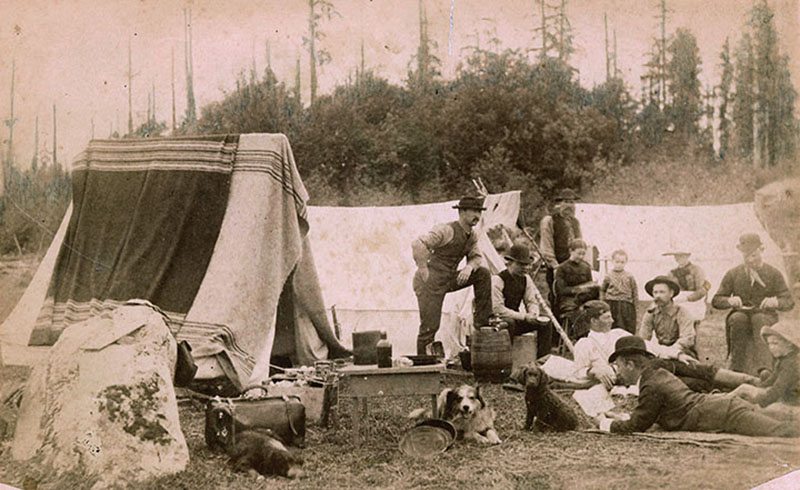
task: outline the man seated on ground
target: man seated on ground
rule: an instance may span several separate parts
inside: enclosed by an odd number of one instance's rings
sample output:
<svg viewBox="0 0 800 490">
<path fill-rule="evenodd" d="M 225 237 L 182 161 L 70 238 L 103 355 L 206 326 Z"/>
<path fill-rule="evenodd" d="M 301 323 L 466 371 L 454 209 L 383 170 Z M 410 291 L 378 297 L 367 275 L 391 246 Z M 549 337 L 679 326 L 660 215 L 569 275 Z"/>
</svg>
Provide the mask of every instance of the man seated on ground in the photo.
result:
<svg viewBox="0 0 800 490">
<path fill-rule="evenodd" d="M 752 233 L 741 235 L 737 247 L 742 254 L 744 263 L 728 271 L 723 278 L 718 291 L 712 300 L 712 307 L 719 309 L 733 308 L 726 318 L 726 337 L 730 359 L 730 369 L 756 375 L 760 369 L 768 367 L 771 361 L 768 351 L 759 338 L 761 328 L 766 325 L 772 325 L 778 321 L 778 311 L 790 311 L 794 306 L 794 301 L 783 277 L 779 270 L 763 262 L 762 253 L 764 248 L 759 235 Z"/>
<path fill-rule="evenodd" d="M 644 340 L 636 336 L 625 336 L 616 342 L 614 351 L 607 361 L 615 365 L 618 376 L 627 385 L 639 385 L 638 405 L 626 420 L 613 420 L 601 414 L 596 419 L 601 430 L 614 433 L 644 432 L 657 423 L 662 430 L 671 431 L 722 432 L 754 436 L 796 437 L 800 432 L 791 423 L 774 418 L 759 407 L 739 398 L 721 394 L 704 394 L 692 392 L 687 386 L 671 373 L 653 364 L 653 355 L 645 349 Z"/>
<path fill-rule="evenodd" d="M 645 291 L 654 298 L 654 304 L 646 310 L 637 334 L 653 345 L 649 346 L 653 353 L 662 358 L 673 358 L 687 362 L 693 362 L 697 357 L 695 349 L 695 329 L 694 322 L 682 306 L 674 303 L 673 298 L 680 293 L 680 286 L 668 276 L 658 276 L 645 284 Z"/>
<path fill-rule="evenodd" d="M 613 320 L 609 305 L 603 301 L 592 300 L 583 305 L 579 321 L 588 323 L 589 333 L 587 337 L 579 340 L 575 345 L 574 365 L 576 378 L 600 382 L 609 390 L 618 380 L 617 375 L 608 360 L 615 348 L 616 341 L 631 334 L 621 329 L 612 329 Z M 757 378 L 723 369 L 718 369 L 710 365 L 700 364 L 692 359 L 690 363 L 684 353 L 679 353 L 682 360 L 674 358 L 664 358 L 654 359 L 654 363 L 678 377 L 693 391 L 708 392 L 715 388 L 730 389 L 745 383 L 754 383 Z M 671 354 L 670 350 L 660 349 L 647 342 L 647 350 L 652 353 L 660 350 L 663 356 Z"/>
<path fill-rule="evenodd" d="M 773 369 L 771 375 L 763 381 L 742 385 L 731 393 L 758 404 L 774 415 L 800 421 L 800 365 L 798 361 L 798 350 L 800 350 L 800 332 L 796 325 L 791 325 L 789 321 L 783 320 L 771 326 L 763 326 L 761 333 L 762 337 L 774 359 Z"/>
<path fill-rule="evenodd" d="M 533 281 L 528 274 L 530 267 L 533 262 L 530 251 L 525 245 L 517 244 L 510 248 L 509 253 L 505 256 L 507 268 L 497 275 L 492 276 L 492 295 L 493 313 L 498 317 L 509 324 L 509 332 L 513 341 L 514 337 L 536 330 L 537 334 L 537 359 L 550 353 L 552 340 L 552 331 L 549 323 L 542 325 L 536 323 L 536 319 L 539 313 L 539 306 Z M 523 303 L 525 307 L 525 312 L 518 311 Z"/>
<path fill-rule="evenodd" d="M 578 340 L 575 344 L 574 359 L 575 377 L 579 379 L 587 379 L 601 383 L 609 390 L 616 382 L 616 374 L 607 360 L 613 352 L 616 341 L 620 338 L 631 334 L 623 329 L 612 329 L 614 321 L 609 305 L 605 301 L 591 300 L 581 306 L 582 312 L 576 319 L 576 323 L 582 323 L 586 325 L 589 331 L 587 336 Z"/>
<path fill-rule="evenodd" d="M 420 324 L 417 340 L 417 353 L 421 355 L 431 354 L 431 346 L 439 329 L 443 302 L 446 294 L 473 285 L 475 298 L 475 329 L 487 325 L 491 312 L 491 273 L 483 264 L 482 255 L 478 248 L 478 238 L 474 228 L 479 222 L 483 210 L 483 198 L 467 196 L 462 198 L 454 208 L 458 210 L 458 220 L 448 223 L 434 225 L 434 229 L 412 241 L 412 256 L 418 267 L 413 279 L 413 288 L 418 300 Z M 467 261 L 466 266 L 458 271 L 458 265 L 466 255 Z"/>
<path fill-rule="evenodd" d="M 578 307 L 587 301 L 599 298 L 599 285 L 593 282 L 590 265 L 584 260 L 587 250 L 587 244 L 581 239 L 572 239 L 569 244 L 570 255 L 568 260 L 559 265 L 555 272 L 554 286 L 557 310 L 562 324 L 565 318 L 572 320 L 577 312 Z M 572 328 L 575 338 L 581 338 L 587 334 L 589 330 Z"/>
</svg>

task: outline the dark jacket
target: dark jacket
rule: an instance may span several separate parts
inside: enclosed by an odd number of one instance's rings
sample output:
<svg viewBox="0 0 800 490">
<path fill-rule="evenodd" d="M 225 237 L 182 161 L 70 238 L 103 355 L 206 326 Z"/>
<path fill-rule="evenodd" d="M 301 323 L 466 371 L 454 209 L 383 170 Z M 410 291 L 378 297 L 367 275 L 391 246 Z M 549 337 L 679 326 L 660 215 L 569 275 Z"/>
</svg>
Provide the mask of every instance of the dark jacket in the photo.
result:
<svg viewBox="0 0 800 490">
<path fill-rule="evenodd" d="M 639 384 L 638 405 L 631 414 L 630 421 L 614 421 L 611 426 L 611 432 L 619 433 L 644 432 L 657 422 L 664 430 L 693 430 L 692 423 L 689 416 L 690 412 L 694 407 L 703 402 L 705 395 L 691 391 L 680 379 L 664 369 L 651 365 L 642 372 Z"/>
<path fill-rule="evenodd" d="M 798 352 L 795 350 L 790 353 L 780 358 L 776 358 L 775 361 L 772 375 L 761 386 L 766 388 L 765 392 L 755 400 L 760 406 L 765 407 L 776 402 L 781 402 L 796 405 L 800 404 L 800 370 L 798 364 Z"/>
<path fill-rule="evenodd" d="M 744 305 L 757 308 L 766 297 L 776 297 L 779 305 L 777 310 L 784 311 L 791 310 L 794 306 L 794 301 L 783 277 L 779 270 L 768 264 L 763 264 L 757 271 L 766 288 L 757 283 L 752 284 L 745 264 L 740 265 L 728 271 L 723 278 L 719 289 L 712 300 L 713 308 L 724 309 L 730 308 L 728 297 L 732 295 L 740 297 Z"/>
</svg>

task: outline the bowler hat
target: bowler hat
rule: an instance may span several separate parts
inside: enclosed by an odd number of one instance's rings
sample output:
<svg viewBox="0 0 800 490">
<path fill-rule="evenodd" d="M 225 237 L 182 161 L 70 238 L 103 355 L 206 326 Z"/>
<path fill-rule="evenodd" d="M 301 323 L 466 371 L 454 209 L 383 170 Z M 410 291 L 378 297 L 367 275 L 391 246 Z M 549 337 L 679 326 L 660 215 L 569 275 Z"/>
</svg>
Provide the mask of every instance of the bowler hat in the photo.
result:
<svg viewBox="0 0 800 490">
<path fill-rule="evenodd" d="M 510 249 L 508 254 L 504 257 L 505 259 L 515 261 L 519 263 L 527 265 L 533 262 L 530 251 L 528 247 L 522 244 L 514 244 Z"/>
<path fill-rule="evenodd" d="M 655 356 L 646 350 L 645 342 L 641 337 L 630 335 L 629 336 L 625 336 L 618 339 L 615 344 L 615 351 L 609 356 L 608 361 L 610 363 L 614 362 L 617 357 L 627 355 L 638 354 L 650 358 Z"/>
<path fill-rule="evenodd" d="M 653 296 L 653 287 L 657 284 L 664 284 L 668 285 L 673 292 L 673 296 L 677 296 L 680 292 L 680 288 L 679 284 L 667 276 L 660 275 L 649 281 L 645 284 L 645 289 L 647 293 L 651 296 Z"/>
<path fill-rule="evenodd" d="M 737 249 L 746 254 L 749 254 L 762 247 L 763 245 L 759 235 L 755 233 L 747 233 L 740 236 L 738 246 L 737 244 Z"/>
<path fill-rule="evenodd" d="M 570 200 L 571 201 L 575 201 L 579 199 L 579 195 L 575 191 L 570 188 L 564 188 L 555 196 L 554 201 L 558 202 Z"/>
<path fill-rule="evenodd" d="M 798 348 L 800 348 L 800 331 L 787 320 L 783 320 L 771 325 L 763 326 L 760 333 L 762 338 L 766 343 L 766 337 L 770 335 L 775 335 L 781 337 Z"/>
<path fill-rule="evenodd" d="M 484 201 L 483 198 L 470 196 L 466 196 L 461 198 L 457 204 L 452 208 L 459 209 L 467 209 L 478 210 L 482 211 L 487 209 L 483 205 Z"/>
</svg>

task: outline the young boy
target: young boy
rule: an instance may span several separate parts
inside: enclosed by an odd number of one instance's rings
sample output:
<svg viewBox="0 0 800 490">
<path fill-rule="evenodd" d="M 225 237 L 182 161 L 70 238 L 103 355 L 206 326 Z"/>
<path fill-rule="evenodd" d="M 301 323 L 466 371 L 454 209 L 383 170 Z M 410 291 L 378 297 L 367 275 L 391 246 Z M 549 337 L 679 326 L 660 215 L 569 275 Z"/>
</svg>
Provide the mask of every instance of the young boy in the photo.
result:
<svg viewBox="0 0 800 490">
<path fill-rule="evenodd" d="M 612 253 L 612 270 L 606 274 L 601 287 L 601 299 L 607 302 L 610 307 L 614 320 L 614 328 L 622 329 L 632 334 L 636 333 L 636 304 L 638 300 L 638 288 L 635 278 L 624 269 L 628 259 L 627 253 L 623 250 L 617 250 Z"/>
<path fill-rule="evenodd" d="M 800 350 L 800 335 L 795 327 L 786 319 L 771 326 L 764 326 L 761 330 L 761 335 L 774 359 L 773 372 L 768 378 L 755 386 L 747 384 L 742 385 L 731 393 L 758 404 L 774 414 L 789 418 L 794 418 L 800 420 L 800 365 L 798 361 L 798 350 Z"/>
</svg>

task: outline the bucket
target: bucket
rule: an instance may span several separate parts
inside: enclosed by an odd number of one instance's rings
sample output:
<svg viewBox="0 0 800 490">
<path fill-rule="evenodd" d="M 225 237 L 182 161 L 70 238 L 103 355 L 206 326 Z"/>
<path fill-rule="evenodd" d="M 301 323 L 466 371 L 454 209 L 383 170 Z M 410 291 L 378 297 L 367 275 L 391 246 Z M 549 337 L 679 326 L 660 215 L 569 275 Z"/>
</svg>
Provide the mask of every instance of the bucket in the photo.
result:
<svg viewBox="0 0 800 490">
<path fill-rule="evenodd" d="M 509 376 L 512 366 L 512 348 L 509 333 L 506 329 L 500 330 L 489 327 L 484 327 L 477 331 L 472 339 L 471 356 L 471 367 L 476 379 L 481 381 L 502 382 Z"/>
<path fill-rule="evenodd" d="M 375 330 L 370 331 L 356 332 L 352 332 L 353 348 L 353 361 L 355 365 L 368 365 L 377 364 L 377 343 L 381 338 L 382 332 Z"/>
</svg>

